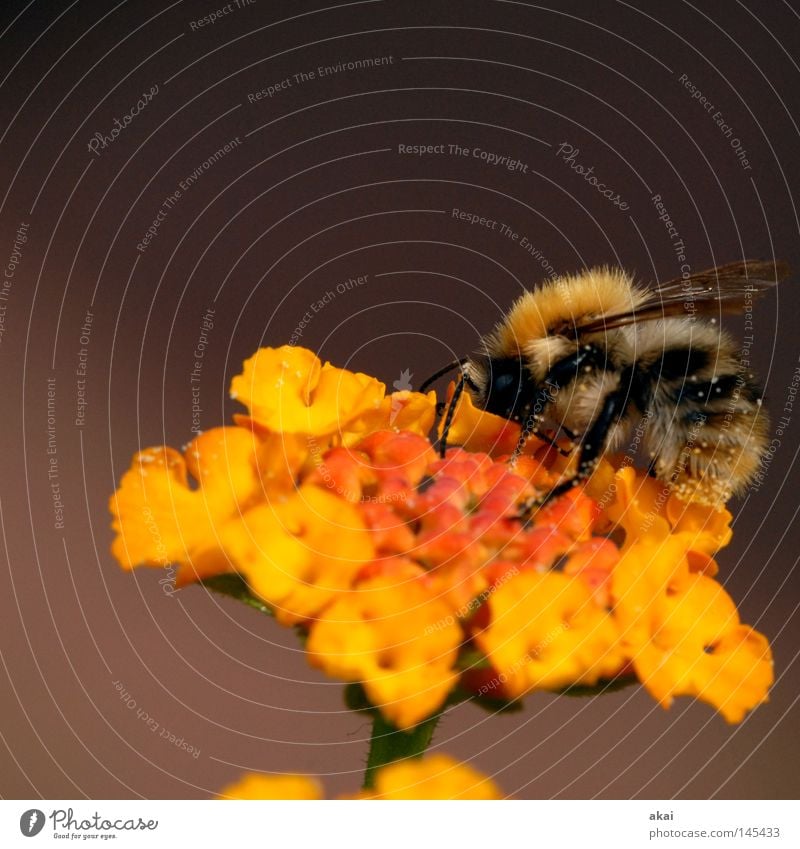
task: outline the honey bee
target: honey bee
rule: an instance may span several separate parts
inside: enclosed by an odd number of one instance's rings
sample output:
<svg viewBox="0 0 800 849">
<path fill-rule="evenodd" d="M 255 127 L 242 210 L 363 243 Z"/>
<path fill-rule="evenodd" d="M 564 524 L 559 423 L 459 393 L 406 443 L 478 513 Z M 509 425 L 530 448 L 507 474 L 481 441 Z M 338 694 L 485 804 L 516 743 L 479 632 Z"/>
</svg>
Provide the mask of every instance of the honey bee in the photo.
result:
<svg viewBox="0 0 800 849">
<path fill-rule="evenodd" d="M 753 298 L 769 290 L 790 273 L 785 262 L 742 261 L 703 271 L 649 288 L 637 284 L 623 270 L 605 267 L 558 278 L 522 295 L 496 327 L 481 340 L 480 351 L 439 371 L 425 385 L 457 367 L 460 372 L 445 415 L 439 445 L 443 455 L 459 397 L 467 390 L 477 407 L 521 424 L 516 457 L 532 434 L 564 451 L 562 434 L 578 452 L 572 476 L 558 484 L 548 497 L 555 497 L 590 476 L 600 458 L 621 448 L 636 427 L 642 429 L 641 446 L 650 457 L 650 471 L 684 499 L 717 505 L 745 489 L 757 470 L 766 447 L 768 421 L 754 373 L 743 364 L 740 347 L 718 325 L 718 314 L 740 310 Z"/>
</svg>

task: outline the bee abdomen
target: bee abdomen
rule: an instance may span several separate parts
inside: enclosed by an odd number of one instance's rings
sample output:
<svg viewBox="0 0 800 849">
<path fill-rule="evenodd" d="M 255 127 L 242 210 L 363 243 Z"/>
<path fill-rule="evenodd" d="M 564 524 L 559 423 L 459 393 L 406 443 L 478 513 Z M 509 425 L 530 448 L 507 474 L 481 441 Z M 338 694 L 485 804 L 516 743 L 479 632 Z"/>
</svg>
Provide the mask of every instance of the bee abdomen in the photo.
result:
<svg viewBox="0 0 800 849">
<path fill-rule="evenodd" d="M 679 497 L 719 506 L 733 495 L 742 492 L 758 470 L 766 446 L 767 416 L 761 405 L 761 392 L 750 373 L 740 372 L 718 376 L 707 381 L 687 382 L 673 396 L 674 432 L 663 441 L 670 447 L 661 453 L 655 466 L 659 478 L 671 481 Z"/>
<path fill-rule="evenodd" d="M 759 390 L 755 385 L 750 383 L 744 375 L 738 374 L 714 375 L 709 380 L 701 380 L 691 377 L 687 377 L 678 384 L 667 390 L 676 404 L 688 403 L 698 405 L 707 405 L 717 400 L 728 402 L 737 394 L 741 396 L 743 400 L 753 402 L 759 397 Z"/>
</svg>

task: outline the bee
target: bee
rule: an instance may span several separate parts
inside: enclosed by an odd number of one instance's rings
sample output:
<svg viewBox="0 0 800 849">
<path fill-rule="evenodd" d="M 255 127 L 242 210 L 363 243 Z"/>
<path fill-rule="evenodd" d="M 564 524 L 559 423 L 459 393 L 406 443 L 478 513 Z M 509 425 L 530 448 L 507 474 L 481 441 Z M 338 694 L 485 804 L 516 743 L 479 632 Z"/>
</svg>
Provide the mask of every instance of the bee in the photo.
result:
<svg viewBox="0 0 800 849">
<path fill-rule="evenodd" d="M 741 347 L 718 325 L 718 314 L 740 310 L 753 298 L 768 291 L 789 274 L 787 264 L 748 260 L 714 268 L 651 287 L 640 286 L 621 269 L 604 267 L 558 278 L 522 295 L 496 327 L 482 339 L 479 351 L 435 373 L 426 384 L 457 368 L 460 372 L 444 418 L 439 447 L 443 456 L 459 397 L 467 390 L 477 407 L 521 424 L 515 458 L 532 434 L 566 452 L 558 440 L 564 434 L 578 453 L 572 476 L 558 484 L 547 498 L 556 497 L 590 476 L 602 456 L 619 450 L 636 430 L 653 474 L 684 499 L 717 506 L 745 489 L 757 470 L 766 447 L 768 423 L 756 377 L 742 361 Z"/>
</svg>

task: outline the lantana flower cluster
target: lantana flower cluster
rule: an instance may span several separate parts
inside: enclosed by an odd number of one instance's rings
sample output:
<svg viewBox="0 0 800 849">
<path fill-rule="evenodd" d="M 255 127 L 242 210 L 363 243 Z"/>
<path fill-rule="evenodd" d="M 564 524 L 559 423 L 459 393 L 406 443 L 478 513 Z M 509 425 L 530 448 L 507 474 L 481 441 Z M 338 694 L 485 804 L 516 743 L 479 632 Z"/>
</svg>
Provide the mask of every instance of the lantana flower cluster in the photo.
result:
<svg viewBox="0 0 800 849">
<path fill-rule="evenodd" d="M 599 688 L 637 679 L 664 708 L 680 695 L 699 697 L 734 723 L 765 699 L 774 674 L 766 638 L 741 622 L 735 604 L 716 578 L 714 554 L 731 540 L 729 511 L 680 500 L 667 487 L 626 461 L 602 461 L 592 478 L 555 500 L 545 496 L 575 463 L 532 437 L 522 456 L 512 459 L 519 426 L 475 408 L 466 393 L 460 400 L 448 439 L 454 446 L 440 457 L 430 436 L 436 413 L 436 393 L 390 392 L 375 378 L 322 363 L 312 351 L 286 346 L 259 350 L 232 381 L 231 394 L 248 409 L 232 426 L 206 430 L 181 452 L 162 446 L 138 452 L 110 502 L 116 535 L 111 549 L 123 568 L 176 566 L 177 585 L 236 576 L 281 625 L 298 628 L 310 663 L 331 676 L 360 687 L 367 704 L 400 730 L 414 727 L 457 699 L 472 698 L 492 706 L 517 701 L 535 691 Z"/>
</svg>

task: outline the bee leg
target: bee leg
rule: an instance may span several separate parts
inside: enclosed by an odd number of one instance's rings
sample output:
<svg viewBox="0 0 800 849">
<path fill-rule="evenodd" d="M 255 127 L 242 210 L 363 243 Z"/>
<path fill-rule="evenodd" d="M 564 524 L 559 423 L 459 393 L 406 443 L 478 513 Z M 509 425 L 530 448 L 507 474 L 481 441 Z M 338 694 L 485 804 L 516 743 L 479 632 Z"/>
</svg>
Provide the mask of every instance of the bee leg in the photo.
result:
<svg viewBox="0 0 800 849">
<path fill-rule="evenodd" d="M 536 424 L 541 420 L 545 409 L 551 403 L 558 392 L 571 381 L 575 379 L 580 369 L 591 370 L 597 367 L 605 367 L 606 354 L 596 345 L 587 344 L 581 346 L 575 353 L 561 359 L 550 368 L 538 390 L 522 412 L 521 418 L 524 422 L 519 440 L 511 458 L 512 463 L 519 457 L 529 436 L 533 434 L 541 437 Z M 561 426 L 573 441 L 576 436 Z M 564 456 L 568 456 L 571 452 L 558 448 Z M 544 440 L 552 445 L 553 441 L 548 438 Z"/>
<path fill-rule="evenodd" d="M 464 368 L 461 373 L 455 387 L 453 396 L 450 402 L 438 401 L 435 408 L 435 425 L 438 429 L 439 420 L 447 411 L 441 436 L 436 444 L 440 457 L 444 458 L 446 451 L 448 434 L 453 420 L 458 402 L 466 386 L 476 391 L 480 389 Z M 429 379 L 428 383 L 447 371 L 445 370 L 438 373 Z M 455 363 L 463 366 L 470 360 L 464 359 Z M 452 364 L 447 370 L 452 370 Z"/>
<path fill-rule="evenodd" d="M 571 451 L 560 446 L 555 437 L 551 437 L 544 433 L 544 432 L 537 429 L 533 429 L 530 434 L 544 442 L 557 451 L 562 457 L 570 456 Z"/>
<path fill-rule="evenodd" d="M 618 422 L 623 415 L 627 407 L 628 399 L 627 393 L 618 390 L 607 394 L 599 414 L 581 441 L 577 477 L 581 479 L 587 478 L 591 475 L 604 451 L 611 428 Z"/>
<path fill-rule="evenodd" d="M 582 480 L 577 476 L 562 482 L 544 495 L 529 499 L 520 504 L 518 513 L 513 517 L 523 521 L 531 519 L 532 515 L 552 501 L 565 494 L 579 484 Z"/>
<path fill-rule="evenodd" d="M 544 411 L 561 389 L 575 379 L 580 369 L 591 371 L 595 368 L 605 366 L 605 353 L 595 345 L 588 344 L 580 347 L 575 353 L 561 359 L 550 368 L 538 390 L 525 409 L 525 424 L 513 457 L 519 456 L 526 440 L 531 433 L 541 437 L 536 424 L 543 418 Z M 574 441 L 576 435 L 561 425 L 560 428 Z M 559 449 L 565 457 L 572 453 Z M 547 440 L 552 446 L 553 441 Z"/>
<path fill-rule="evenodd" d="M 516 420 L 522 422 L 520 434 L 511 458 L 512 465 L 521 454 L 528 439 L 532 435 L 538 436 L 553 446 L 554 440 L 542 437 L 536 423 L 542 419 L 542 413 L 550 399 L 548 391 L 540 388 L 530 401 L 524 406 Z"/>
<path fill-rule="evenodd" d="M 455 387 L 453 395 L 448 406 L 441 436 L 437 444 L 438 451 L 441 458 L 445 457 L 448 436 L 459 401 L 467 383 L 467 377 L 463 371 Z"/>
<path fill-rule="evenodd" d="M 591 476 L 604 450 L 610 430 L 622 416 L 626 410 L 628 401 L 627 394 L 619 390 L 607 395 L 600 412 L 581 442 L 577 472 L 575 476 L 558 484 L 544 496 L 522 506 L 520 518 L 529 518 L 533 511 L 542 507 L 549 502 L 565 494 Z"/>
<path fill-rule="evenodd" d="M 479 391 L 480 387 L 478 385 L 470 376 L 468 371 L 464 370 L 462 373 L 463 378 L 469 388 L 474 391 Z M 469 362 L 467 360 L 463 362 Z"/>
</svg>

